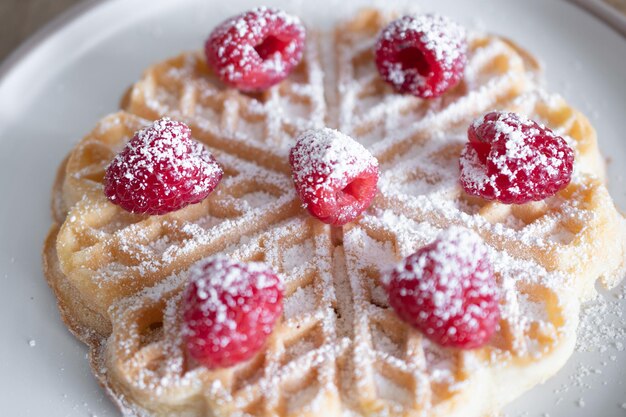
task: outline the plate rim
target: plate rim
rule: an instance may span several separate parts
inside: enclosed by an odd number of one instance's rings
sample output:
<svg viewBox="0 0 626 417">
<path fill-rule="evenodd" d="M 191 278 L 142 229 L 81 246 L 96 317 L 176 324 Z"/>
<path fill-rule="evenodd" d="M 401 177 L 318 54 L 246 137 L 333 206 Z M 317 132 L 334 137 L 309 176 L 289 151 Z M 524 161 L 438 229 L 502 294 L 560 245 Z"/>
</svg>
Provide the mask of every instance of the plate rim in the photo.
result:
<svg viewBox="0 0 626 417">
<path fill-rule="evenodd" d="M 88 13 L 108 3 L 111 3 L 118 0 L 84 0 L 75 4 L 62 12 L 26 38 L 0 62 L 0 87 L 4 84 L 9 77 L 10 73 L 22 63 L 25 59 L 45 42 L 49 38 L 60 32 L 69 24 L 81 18 Z M 616 18 L 610 19 L 605 14 L 607 10 L 593 10 L 599 7 L 598 3 L 605 3 L 597 1 L 587 2 L 581 0 L 558 0 L 575 6 L 596 20 L 601 22 L 619 35 L 626 41 L 626 18 L 620 15 Z M 617 27 L 617 23 L 624 24 L 624 27 Z"/>
<path fill-rule="evenodd" d="M 24 41 L 11 53 L 7 57 L 0 65 L 0 89 L 6 84 L 9 77 L 14 74 L 14 70 L 19 68 L 30 55 L 38 53 L 41 49 L 47 47 L 47 41 L 67 29 L 68 26 L 92 13 L 98 13 L 103 6 L 114 4 L 116 7 L 125 2 L 120 1 L 106 0 L 86 0 L 73 6 L 72 6 L 38 30 Z M 581 7 L 580 5 L 571 1 L 558 0 L 564 3 L 569 4 L 582 11 L 588 16 L 595 20 L 615 33 L 622 41 L 626 39 L 605 21 Z"/>
<path fill-rule="evenodd" d="M 603 22 L 620 35 L 626 40 L 626 15 L 604 0 L 567 0 L 582 9 L 595 18 Z"/>
</svg>

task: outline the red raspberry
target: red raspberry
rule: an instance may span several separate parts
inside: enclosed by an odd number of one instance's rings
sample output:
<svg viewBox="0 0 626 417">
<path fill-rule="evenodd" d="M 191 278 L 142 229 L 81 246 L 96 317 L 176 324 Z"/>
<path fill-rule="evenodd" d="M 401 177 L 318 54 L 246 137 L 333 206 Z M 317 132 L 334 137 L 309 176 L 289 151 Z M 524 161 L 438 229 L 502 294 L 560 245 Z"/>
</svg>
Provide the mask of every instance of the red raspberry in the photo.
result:
<svg viewBox="0 0 626 417">
<path fill-rule="evenodd" d="M 201 201 L 209 195 L 217 185 L 224 173 L 210 152 L 200 143 L 191 138 L 191 130 L 183 123 L 164 118 L 156 121 L 150 126 L 137 132 L 122 151 L 113 160 L 107 169 L 104 180 L 104 193 L 110 201 L 131 212 L 153 215 L 161 215 Z"/>
<path fill-rule="evenodd" d="M 486 247 L 475 233 L 457 227 L 453 227 L 441 233 L 437 240 L 404 259 L 399 266 L 384 278 L 390 304 L 401 318 L 422 332 L 426 337 L 443 346 L 466 349 L 477 348 L 487 343 L 495 332 L 500 316 L 496 284 Z"/>
<path fill-rule="evenodd" d="M 410 94 L 423 98 L 435 98 L 456 85 L 462 77 L 467 60 L 466 56 L 467 50 L 466 36 L 463 28 L 446 17 L 435 15 L 421 15 L 419 16 L 405 16 L 390 23 L 380 34 L 376 47 L 376 65 L 383 79 L 394 87 L 397 92 Z"/>
<path fill-rule="evenodd" d="M 217 257 L 198 262 L 189 270 L 189 282 L 184 294 L 183 318 L 184 322 L 182 331 L 189 354 L 201 364 L 211 369 L 231 366 L 250 358 L 260 350 L 272 331 L 275 323 L 282 313 L 283 284 L 274 272 L 261 263 L 246 263 L 236 262 L 224 257 Z"/>
<path fill-rule="evenodd" d="M 569 184 L 573 168 L 574 152 L 564 139 L 554 134 L 551 130 L 517 114 L 502 112 L 492 112 L 475 121 L 469 128 L 468 134 L 469 141 L 466 145 L 460 158 L 461 184 L 465 191 L 469 194 L 508 204 L 521 204 L 531 201 L 538 201 L 555 194 Z"/>
<path fill-rule="evenodd" d="M 290 161 L 295 188 L 306 209 L 314 216 L 323 222 L 335 226 L 341 226 L 353 220 L 369 207 L 377 191 L 378 171 L 378 161 L 360 144 L 351 138 L 333 129 L 326 128 L 307 131 L 300 135 L 290 153 Z"/>
<path fill-rule="evenodd" d="M 205 44 L 205 51 L 208 62 L 224 83 L 244 91 L 255 91 L 267 89 L 285 79 L 301 60 L 303 53 L 305 38 L 305 30 L 299 18 L 274 8 L 260 7 L 228 19 L 213 30 Z"/>
</svg>

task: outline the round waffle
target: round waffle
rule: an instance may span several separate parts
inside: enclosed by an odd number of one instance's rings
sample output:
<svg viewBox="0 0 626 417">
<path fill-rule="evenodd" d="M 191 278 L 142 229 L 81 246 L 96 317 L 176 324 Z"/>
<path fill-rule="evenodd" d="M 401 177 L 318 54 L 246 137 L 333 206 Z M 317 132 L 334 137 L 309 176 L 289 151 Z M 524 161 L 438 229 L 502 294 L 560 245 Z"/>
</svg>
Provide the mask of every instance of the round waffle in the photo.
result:
<svg viewBox="0 0 626 417">
<path fill-rule="evenodd" d="M 124 111 L 108 116 L 75 147 L 61 167 L 53 192 L 54 223 L 44 248 L 44 268 L 68 327 L 89 345 L 93 371 L 127 416 L 418 416 L 485 416 L 560 369 L 573 349 L 580 300 L 591 297 L 596 279 L 614 283 L 624 267 L 625 225 L 603 185 L 604 170 L 590 123 L 561 99 L 544 93 L 538 86 L 539 68 L 532 56 L 505 39 L 490 35 L 470 34 L 467 70 L 461 84 L 438 99 L 428 101 L 395 94 L 379 79 L 371 55 L 376 36 L 391 16 L 368 9 L 330 34 L 310 35 L 304 60 L 286 81 L 261 94 L 245 94 L 225 87 L 212 75 L 200 53 L 186 53 L 150 67 L 124 100 Z M 379 278 L 405 256 L 430 243 L 440 230 L 456 224 L 476 231 L 487 241 L 502 300 L 502 319 L 496 336 L 483 348 L 466 351 L 438 347 L 396 317 L 389 307 Z M 181 335 L 181 296 L 191 264 L 217 252 L 242 261 L 264 261 L 285 279 L 284 313 L 264 349 L 250 360 L 227 369 L 209 370 L 187 359 Z M 458 155 L 466 140 L 465 131 L 472 119 L 493 108 L 523 112 L 566 138 L 576 151 L 576 171 L 569 187 L 542 202 L 513 206 L 479 200 L 463 193 L 458 183 Z M 139 128 L 164 115 L 189 123 L 195 138 L 207 145 L 225 170 L 220 186 L 203 202 L 163 216 L 133 215 L 110 203 L 101 191 L 105 167 Z M 324 125 L 336 127 L 366 145 L 381 163 L 380 192 L 371 208 L 360 219 L 342 228 L 331 228 L 310 217 L 300 206 L 290 176 L 287 155 L 298 131 Z M 334 51 L 321 61 L 321 49 Z"/>
</svg>

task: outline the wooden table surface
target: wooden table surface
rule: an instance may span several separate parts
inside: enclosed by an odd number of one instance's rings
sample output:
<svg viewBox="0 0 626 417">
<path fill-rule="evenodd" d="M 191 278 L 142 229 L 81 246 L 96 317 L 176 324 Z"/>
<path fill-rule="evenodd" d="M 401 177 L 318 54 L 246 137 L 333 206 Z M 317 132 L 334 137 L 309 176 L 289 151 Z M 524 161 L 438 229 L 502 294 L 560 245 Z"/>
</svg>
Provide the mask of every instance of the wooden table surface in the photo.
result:
<svg viewBox="0 0 626 417">
<path fill-rule="evenodd" d="M 626 14 L 626 0 L 606 0 L 607 2 L 625 14 Z"/>
<path fill-rule="evenodd" d="M 85 0 L 0 0 L 0 62 L 24 40 L 38 29 L 44 25 L 53 18 L 71 6 Z M 604 0 L 625 13 L 626 13 L 626 0 Z"/>
<path fill-rule="evenodd" d="M 60 13 L 82 0 L 0 0 L 0 62 L 21 43 L 25 39 L 34 32 Z"/>
</svg>

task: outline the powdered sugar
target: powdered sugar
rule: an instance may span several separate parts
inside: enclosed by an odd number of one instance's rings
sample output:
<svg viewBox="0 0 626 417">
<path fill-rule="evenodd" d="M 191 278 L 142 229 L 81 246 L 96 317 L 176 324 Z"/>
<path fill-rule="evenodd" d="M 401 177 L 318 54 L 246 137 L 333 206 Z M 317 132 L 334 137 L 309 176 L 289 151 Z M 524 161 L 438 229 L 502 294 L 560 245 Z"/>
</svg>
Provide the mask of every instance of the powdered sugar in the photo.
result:
<svg viewBox="0 0 626 417">
<path fill-rule="evenodd" d="M 198 202 L 207 196 L 216 186 L 222 175 L 222 170 L 208 150 L 200 143 L 191 138 L 189 128 L 182 123 L 163 118 L 136 133 L 123 151 L 116 156 L 107 169 L 105 179 L 105 193 L 111 201 L 133 212 L 160 214 L 179 209 L 188 204 Z"/>
<path fill-rule="evenodd" d="M 305 241 L 302 245 L 296 245 L 291 247 L 284 250 L 283 254 L 283 266 L 286 271 L 290 271 L 297 268 L 304 266 L 308 260 L 311 253 L 313 253 L 314 249 L 313 243 L 309 241 Z"/>
<path fill-rule="evenodd" d="M 260 227 L 266 219 L 284 216 L 296 197 L 290 179 L 284 175 L 269 171 L 247 162 L 229 155 L 221 154 L 220 159 L 224 166 L 238 175 L 228 175 L 222 182 L 222 186 L 226 189 L 245 187 L 249 189 L 250 179 L 254 179 L 253 186 L 257 190 L 235 199 L 228 194 L 224 195 L 218 186 L 214 196 L 215 202 L 211 204 L 207 214 L 201 207 L 191 207 L 192 217 L 180 221 L 174 213 L 172 218 L 161 218 L 158 236 L 153 235 L 157 231 L 152 227 L 146 227 L 146 220 L 139 217 L 129 218 L 133 223 L 116 221 L 97 226 L 85 224 L 85 212 L 103 210 L 107 210 L 107 206 L 91 206 L 77 207 L 70 217 L 77 219 L 72 224 L 72 228 L 83 233 L 87 230 L 96 235 L 106 251 L 112 248 L 125 255 L 102 266 L 94 265 L 94 283 L 98 285 L 103 295 L 109 295 L 108 288 L 125 286 L 124 282 L 133 278 L 145 280 L 152 276 L 158 276 L 167 271 L 182 257 L 195 256 L 199 251 L 223 249 L 227 245 L 239 242 L 240 233 L 252 233 Z M 222 239 L 214 238 L 222 235 Z"/>
<path fill-rule="evenodd" d="M 206 69 L 206 59 L 201 53 L 186 53 L 150 68 L 143 79 L 136 86 L 130 110 L 145 117 L 168 116 L 186 121 L 193 127 L 194 134 L 210 145 L 244 157 L 254 155 L 257 162 L 266 166 L 269 161 L 283 160 L 286 167 L 288 152 L 294 142 L 294 132 L 323 126 L 326 109 L 323 86 L 323 75 L 320 66 L 317 48 L 309 47 L 304 50 L 306 65 L 296 70 L 297 76 L 284 81 L 281 88 L 288 86 L 289 95 L 277 92 L 278 87 L 274 87 L 261 97 L 232 92 L 223 97 L 220 85 L 207 81 Z"/>
<path fill-rule="evenodd" d="M 405 16 L 394 21 L 382 31 L 376 46 L 376 63 L 382 77 L 391 84 L 397 91 L 410 93 L 425 98 L 440 96 L 444 91 L 456 84 L 462 76 L 466 60 L 466 49 L 465 30 L 460 26 L 446 17 L 435 15 L 420 15 L 418 16 Z"/>
<path fill-rule="evenodd" d="M 363 172 L 378 166 L 378 162 L 365 147 L 346 135 L 334 129 L 324 128 L 325 129 L 310 130 L 303 133 L 298 137 L 296 145 L 293 149 L 291 158 L 294 162 L 293 177 L 296 182 L 304 185 L 304 191 L 308 194 L 317 195 L 324 191 L 333 192 L 343 184 L 345 186 L 350 179 L 357 177 Z"/>
<path fill-rule="evenodd" d="M 499 315 L 496 285 L 491 266 L 487 258 L 487 250 L 478 236 L 474 233 L 460 228 L 452 227 L 441 233 L 436 241 L 404 259 L 396 269 L 384 277 L 384 281 L 388 288 L 390 303 L 401 317 L 422 331 L 428 337 L 441 344 L 459 347 L 478 347 L 487 342 L 495 330 Z"/>
<path fill-rule="evenodd" d="M 571 178 L 574 155 L 573 151 L 562 138 L 557 136 L 550 130 L 524 117 L 513 113 L 499 112 L 492 112 L 476 120 L 471 126 L 468 133 L 469 139 L 460 158 L 461 180 L 464 189 L 470 194 L 509 203 L 521 204 L 533 200 L 540 200 L 552 195 L 567 185 Z"/>
<path fill-rule="evenodd" d="M 498 291 L 501 297 L 502 323 L 508 330 L 494 337 L 490 344 L 499 350 L 490 359 L 492 366 L 506 366 L 511 356 L 529 356 L 539 361 L 552 344 L 570 343 L 573 337 L 575 320 L 562 323 L 560 318 L 549 315 L 548 310 L 556 306 L 563 311 L 563 317 L 574 317 L 576 313 L 576 303 L 571 303 L 572 295 L 563 290 L 567 276 L 547 272 L 536 264 L 515 259 L 486 245 L 484 255 L 490 261 L 498 278 Z M 344 236 L 344 245 L 351 270 L 363 271 L 380 270 L 384 277 L 385 271 L 397 261 L 392 251 L 386 256 L 384 248 L 391 243 L 403 257 L 435 240 L 442 231 L 427 223 L 419 223 L 389 210 L 375 210 L 373 214 L 366 214 L 357 227 L 351 228 Z M 451 390 L 462 389 L 463 381 L 459 381 L 458 374 L 461 363 L 455 353 L 426 340 L 420 339 L 419 346 L 424 349 L 427 371 L 427 381 L 432 384 L 443 384 Z M 378 326 L 372 326 L 372 347 L 391 363 L 390 355 L 403 358 L 407 348 L 404 343 L 416 343 L 390 339 L 381 335 Z M 358 298 L 358 292 L 355 296 L 356 317 L 367 316 L 371 320 L 379 320 L 378 310 L 372 306 L 373 298 Z M 373 361 L 365 355 L 369 348 L 365 346 L 358 352 L 363 358 L 358 361 L 358 366 L 368 370 Z M 354 288 L 369 282 L 368 275 L 362 274 L 352 278 Z M 393 364 L 408 373 L 412 366 L 401 361 Z M 385 321 L 379 326 L 386 330 L 394 328 L 392 322 Z M 407 386 L 403 379 L 397 375 L 391 380 L 403 386 Z M 551 295 L 542 301 L 536 297 L 543 292 Z M 553 288 L 563 292 L 560 296 L 553 292 Z M 469 241 L 480 242 L 476 235 Z M 470 366 L 466 357 L 464 366 Z M 401 395 L 400 391 L 388 395 Z"/>
<path fill-rule="evenodd" d="M 296 190 L 305 207 L 311 214 L 327 224 L 342 226 L 353 220 L 370 205 L 377 191 L 378 173 L 378 161 L 358 142 L 336 130 L 324 128 L 306 131 L 299 135 L 296 144 L 291 150 L 289 159 L 292 169 L 292 174 Z"/>
<path fill-rule="evenodd" d="M 253 209 L 266 206 L 272 202 L 276 197 L 264 191 L 256 191 L 251 193 L 246 194 L 241 197 L 241 200 L 245 202 L 246 206 L 248 206 L 243 209 Z"/>
<path fill-rule="evenodd" d="M 389 27 L 389 31 L 384 31 L 381 36 L 388 40 L 392 40 L 398 37 L 402 39 L 406 38 L 410 32 L 419 33 L 422 41 L 426 48 L 434 53 L 437 60 L 444 60 L 449 64 L 458 58 L 461 51 L 457 47 L 464 42 L 466 36 L 465 29 L 446 16 L 438 15 L 420 15 L 415 17 L 398 19 L 393 22 Z"/>
<path fill-rule="evenodd" d="M 396 267 L 397 279 L 402 280 L 410 280 L 417 279 L 425 274 L 426 257 L 433 260 L 436 265 L 433 271 L 442 281 L 446 285 L 463 288 L 467 286 L 451 282 L 457 278 L 450 278 L 458 273 L 462 276 L 468 275 L 476 271 L 479 261 L 486 257 L 486 250 L 480 238 L 476 234 L 461 228 L 453 227 L 442 233 L 433 247 L 433 251 L 426 252 L 410 261 L 406 260 Z M 390 276 L 386 276 L 384 283 L 388 285 Z M 482 273 L 478 276 L 481 280 L 487 278 Z M 462 265 L 463 269 L 459 270 L 455 267 Z M 460 265 L 454 265 L 458 261 Z"/>
<path fill-rule="evenodd" d="M 622 285 L 617 292 L 613 294 L 605 292 L 595 300 L 589 302 L 582 307 L 580 328 L 579 328 L 576 349 L 581 352 L 597 352 L 607 357 L 617 351 L 623 351 L 626 344 L 626 317 L 623 305 L 623 300 L 626 299 L 626 286 Z"/>
<path fill-rule="evenodd" d="M 211 34 L 206 45 L 207 58 L 223 81 L 243 90 L 263 90 L 284 79 L 299 62 L 302 57 L 305 34 L 304 28 L 298 17 L 290 15 L 279 9 L 263 7 L 258 7 L 250 11 L 227 20 L 216 28 Z"/>
<path fill-rule="evenodd" d="M 299 288 L 285 301 L 284 312 L 285 318 L 288 319 L 305 315 L 305 314 L 313 312 L 315 305 L 313 301 L 315 299 L 314 288 L 311 286 Z"/>
<path fill-rule="evenodd" d="M 194 358 L 210 367 L 226 367 L 250 358 L 263 344 L 265 340 L 272 332 L 274 323 L 282 312 L 282 297 L 283 285 L 279 277 L 264 264 L 255 262 L 243 263 L 235 262 L 224 256 L 218 256 L 198 262 L 189 269 L 189 281 L 184 297 L 184 319 L 182 333 L 186 340 L 188 350 Z"/>
<path fill-rule="evenodd" d="M 223 155 L 229 172 L 223 184 L 238 192 L 219 194 L 184 222 L 169 218 L 157 224 L 165 230 L 147 244 L 127 251 L 142 254 L 142 271 L 161 273 L 171 260 L 183 258 L 186 263 L 202 252 L 223 252 L 233 259 L 262 260 L 285 272 L 287 282 L 295 288 L 285 299 L 284 321 L 260 362 L 247 363 L 237 371 L 223 370 L 227 378 L 208 383 L 214 375 L 201 367 L 189 369 L 181 366 L 186 360 L 173 331 L 139 352 L 129 343 L 126 353 L 139 359 L 165 345 L 167 357 L 142 365 L 142 379 L 117 380 L 126 388 L 163 403 L 181 401 L 177 395 L 189 388 L 210 398 L 212 406 L 245 409 L 259 401 L 287 406 L 280 393 L 289 394 L 288 386 L 309 386 L 288 403 L 290 408 L 325 411 L 323 399 L 340 397 L 345 406 L 358 409 L 359 387 L 371 388 L 371 378 L 383 383 L 375 399 L 386 412 L 389 408 L 427 398 L 435 403 L 456 394 L 471 377 L 473 366 L 507 367 L 512 356 L 542 360 L 550 348 L 559 345 L 570 333 L 575 311 L 568 304 L 563 275 L 547 272 L 535 263 L 516 260 L 487 246 L 487 255 L 496 272 L 503 300 L 502 313 L 508 339 L 494 338 L 486 363 L 472 363 L 472 354 L 463 357 L 421 339 L 417 332 L 408 331 L 387 309 L 379 278 L 403 257 L 432 242 L 445 224 L 462 223 L 502 242 L 515 241 L 520 247 L 516 256 L 530 246 L 557 248 L 575 239 L 559 228 L 560 214 L 543 216 L 539 222 L 518 219 L 508 212 L 499 217 L 486 217 L 483 205 L 461 200 L 456 182 L 457 168 L 440 155 L 446 153 L 452 154 L 465 139 L 454 125 L 500 100 L 520 78 L 516 73 L 485 81 L 479 70 L 491 61 L 483 56 L 485 65 L 475 64 L 467 78 L 468 93 L 457 100 L 450 97 L 430 104 L 425 112 L 414 111 L 417 100 L 388 95 L 388 100 L 370 100 L 376 107 L 371 114 L 350 114 L 342 116 L 348 127 L 369 123 L 384 128 L 370 137 L 375 155 L 399 155 L 397 160 L 385 160 L 383 192 L 368 215 L 337 233 L 335 245 L 329 244 L 329 231 L 297 210 L 294 191 L 287 175 L 249 165 L 241 159 Z M 225 120 L 227 143 L 238 151 L 240 142 L 246 145 L 244 154 L 263 155 L 250 150 L 252 144 L 264 143 L 263 149 L 273 155 L 292 143 L 272 135 L 286 125 L 279 110 L 277 118 L 253 131 Z M 579 237 L 577 226 L 594 219 L 585 209 L 555 198 L 547 202 L 548 209 L 563 210 L 569 233 Z M 218 147 L 225 146 L 211 137 L 224 135 L 220 119 L 203 121 L 204 116 L 187 114 Z M 133 276 L 138 264 L 132 262 L 111 274 L 109 284 L 123 286 L 122 277 Z M 528 295 L 549 294 L 551 311 L 563 311 L 563 322 L 545 314 L 546 304 Z M 276 104 L 256 102 L 259 108 L 243 104 L 258 119 Z M 487 57 L 501 57 L 510 51 L 502 41 L 497 48 L 485 47 Z M 121 224 L 97 236 L 111 240 L 104 249 L 118 245 L 118 236 L 109 235 L 125 225 Z M 114 317 L 120 329 L 130 328 L 139 319 Z M 150 299 L 167 298 L 168 287 L 155 287 Z M 358 101 L 355 107 L 346 106 L 347 112 L 359 107 L 363 100 L 349 87 L 344 94 Z M 168 303 L 169 320 L 176 323 L 174 303 Z M 258 179 L 259 192 L 241 180 Z M 323 110 L 311 111 L 311 119 L 324 119 Z M 178 274 L 178 287 L 184 286 L 187 270 Z M 306 123 L 289 125 L 289 131 L 300 130 Z M 282 212 L 282 216 L 264 217 L 265 212 Z M 168 361 L 155 371 L 150 368 L 161 360 Z M 417 166 L 425 176 L 411 176 Z M 228 236 L 219 244 L 213 244 L 217 236 Z M 157 397 L 149 389 L 158 386 Z M 312 232 L 316 239 L 303 238 Z M 506 62 L 515 63 L 516 54 Z M 135 301 L 145 299 L 142 292 Z M 257 163 L 269 165 L 266 159 Z"/>
</svg>

